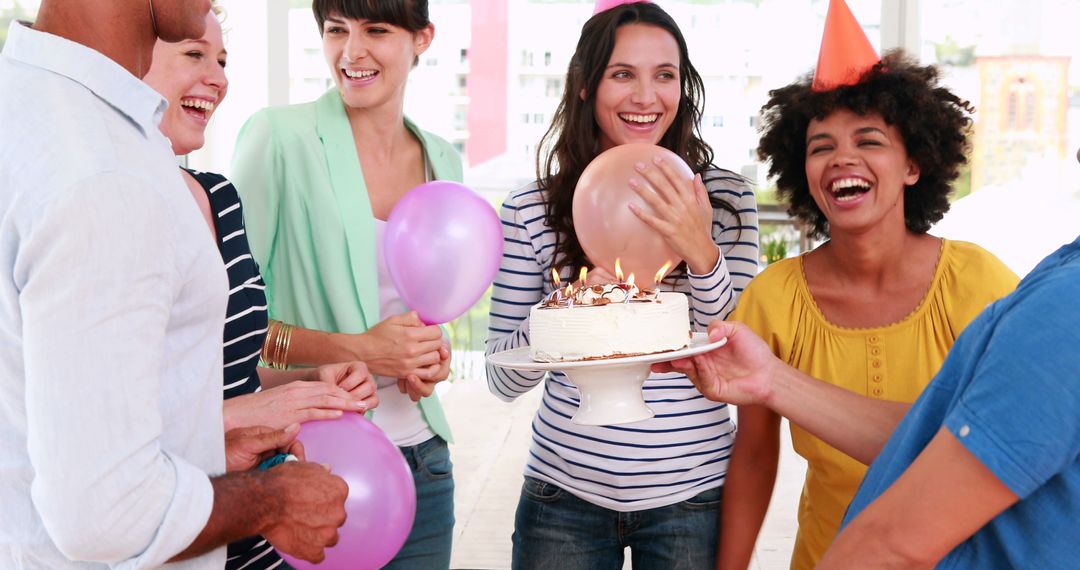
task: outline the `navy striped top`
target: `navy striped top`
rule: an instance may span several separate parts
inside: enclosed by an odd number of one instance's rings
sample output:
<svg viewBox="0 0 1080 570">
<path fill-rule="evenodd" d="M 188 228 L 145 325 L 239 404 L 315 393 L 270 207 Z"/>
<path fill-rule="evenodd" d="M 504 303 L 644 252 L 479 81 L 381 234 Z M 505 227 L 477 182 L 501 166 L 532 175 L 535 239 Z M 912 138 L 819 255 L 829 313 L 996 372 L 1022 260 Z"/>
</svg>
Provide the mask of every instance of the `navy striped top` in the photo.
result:
<svg viewBox="0 0 1080 570">
<path fill-rule="evenodd" d="M 489 391 L 507 402 L 543 383 L 543 400 L 532 424 L 533 436 L 525 474 L 550 482 L 594 504 L 617 511 L 635 511 L 675 504 L 723 483 L 735 431 L 726 405 L 706 400 L 683 374 L 654 374 L 644 382 L 645 402 L 657 413 L 653 419 L 617 426 L 584 426 L 571 423 L 579 401 L 579 392 L 562 374 L 502 369 L 487 365 Z M 528 345 L 528 317 L 530 308 L 554 289 L 549 274 L 554 263 L 555 235 L 545 220 L 545 194 L 533 184 L 510 194 L 501 209 L 504 238 L 504 257 L 493 287 L 487 348 L 488 354 Z M 705 330 L 710 320 L 727 317 L 746 284 L 757 273 L 758 245 L 756 197 L 744 178 L 725 170 L 711 169 L 703 177 L 710 195 L 732 204 L 739 215 L 715 208 L 712 235 L 721 253 L 717 265 L 706 276 L 677 272 L 664 281 L 662 288 L 686 293 L 690 299 L 690 320 L 695 331 Z M 563 267 L 560 274 L 563 283 L 576 279 L 578 267 Z"/>
<path fill-rule="evenodd" d="M 268 327 L 267 305 L 262 278 L 252 256 L 246 235 L 240 199 L 233 185 L 221 175 L 187 170 L 205 190 L 209 201 L 217 238 L 217 244 L 227 271 L 230 290 L 224 331 L 223 350 L 224 374 L 224 399 L 257 392 L 261 389 L 257 369 L 261 351 Z M 256 536 L 228 544 L 226 570 L 264 570 L 283 567 L 283 560 L 264 538 Z"/>
</svg>

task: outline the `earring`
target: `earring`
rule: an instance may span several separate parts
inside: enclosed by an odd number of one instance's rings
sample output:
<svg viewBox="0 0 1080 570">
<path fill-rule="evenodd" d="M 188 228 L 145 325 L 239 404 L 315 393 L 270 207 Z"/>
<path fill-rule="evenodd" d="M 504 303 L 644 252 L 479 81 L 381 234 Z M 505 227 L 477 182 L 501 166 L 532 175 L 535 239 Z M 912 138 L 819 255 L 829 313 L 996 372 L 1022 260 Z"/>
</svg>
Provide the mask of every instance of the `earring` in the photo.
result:
<svg viewBox="0 0 1080 570">
<path fill-rule="evenodd" d="M 153 0 L 148 0 L 152 29 L 154 33 L 155 37 L 158 36 L 158 29 L 156 24 L 156 20 L 153 5 Z"/>
</svg>

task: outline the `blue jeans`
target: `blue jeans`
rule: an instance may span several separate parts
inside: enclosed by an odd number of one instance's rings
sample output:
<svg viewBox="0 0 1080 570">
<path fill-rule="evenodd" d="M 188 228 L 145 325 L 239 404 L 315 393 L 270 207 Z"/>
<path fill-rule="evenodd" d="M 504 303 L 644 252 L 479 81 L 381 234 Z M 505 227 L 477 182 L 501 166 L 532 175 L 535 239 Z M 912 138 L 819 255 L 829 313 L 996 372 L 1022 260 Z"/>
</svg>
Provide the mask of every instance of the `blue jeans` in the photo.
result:
<svg viewBox="0 0 1080 570">
<path fill-rule="evenodd" d="M 403 547 L 384 569 L 405 570 L 436 570 L 449 568 L 454 524 L 454 484 L 451 464 L 447 443 L 438 435 L 416 446 L 400 448 L 413 473 L 417 496 L 417 508 L 413 527 Z"/>
<path fill-rule="evenodd" d="M 526 476 L 516 514 L 512 564 L 513 570 L 618 570 L 622 568 L 625 548 L 630 546 L 632 566 L 637 570 L 661 569 L 665 570 L 714 569 L 720 520 L 722 487 L 707 490 L 685 501 L 668 506 L 632 512 L 618 512 L 589 503 L 555 485 Z"/>
</svg>

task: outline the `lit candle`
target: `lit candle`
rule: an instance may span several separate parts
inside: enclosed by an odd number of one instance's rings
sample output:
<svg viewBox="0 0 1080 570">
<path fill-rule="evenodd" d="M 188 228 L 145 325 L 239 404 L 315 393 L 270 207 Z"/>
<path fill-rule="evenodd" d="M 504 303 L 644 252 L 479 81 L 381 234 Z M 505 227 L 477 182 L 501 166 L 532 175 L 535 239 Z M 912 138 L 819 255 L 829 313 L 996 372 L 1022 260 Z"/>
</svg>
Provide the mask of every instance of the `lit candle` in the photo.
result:
<svg viewBox="0 0 1080 570">
<path fill-rule="evenodd" d="M 579 277 L 579 283 L 581 288 L 585 288 L 587 281 L 587 271 L 588 273 L 587 267 L 583 266 L 580 270 Z"/>
<path fill-rule="evenodd" d="M 626 285 L 627 285 L 625 292 L 624 304 L 630 302 L 633 295 L 633 291 L 636 287 L 634 285 L 635 280 L 635 276 L 632 272 L 627 279 Z"/>
<path fill-rule="evenodd" d="M 617 283 L 622 283 L 624 277 L 621 266 L 621 261 L 618 257 L 615 262 L 615 275 Z"/>
<path fill-rule="evenodd" d="M 568 303 L 568 308 L 573 308 L 573 293 L 572 284 L 568 284 L 565 291 L 565 297 Z"/>
<path fill-rule="evenodd" d="M 654 279 L 654 283 L 656 284 L 656 288 L 659 288 L 659 285 L 670 269 L 673 263 L 669 260 L 659 269 Z"/>
</svg>

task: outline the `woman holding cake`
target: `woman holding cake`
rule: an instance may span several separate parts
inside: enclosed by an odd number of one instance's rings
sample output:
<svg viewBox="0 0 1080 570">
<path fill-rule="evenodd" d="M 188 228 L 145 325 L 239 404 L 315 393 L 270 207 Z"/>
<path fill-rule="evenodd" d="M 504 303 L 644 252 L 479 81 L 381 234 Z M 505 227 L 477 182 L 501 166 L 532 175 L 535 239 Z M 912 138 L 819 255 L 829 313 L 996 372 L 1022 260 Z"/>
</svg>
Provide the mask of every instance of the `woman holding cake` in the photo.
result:
<svg viewBox="0 0 1080 570">
<path fill-rule="evenodd" d="M 528 345 L 529 309 L 554 291 L 553 268 L 564 285 L 578 279 L 580 267 L 590 267 L 589 284 L 611 279 L 587 260 L 574 232 L 571 209 L 576 182 L 587 164 L 599 153 L 620 144 L 638 142 L 661 145 L 683 158 L 700 177 L 693 182 L 669 181 L 661 167 L 646 164 L 644 173 L 674 205 L 652 222 L 679 228 L 665 237 L 668 244 L 686 261 L 659 288 L 687 293 L 694 330 L 703 330 L 709 321 L 726 316 L 757 269 L 757 214 L 754 193 L 742 177 L 712 166 L 712 150 L 698 135 L 703 83 L 688 58 L 684 37 L 670 16 L 652 3 L 629 3 L 596 13 L 585 25 L 569 67 L 564 94 L 542 147 L 551 151 L 538 157 L 538 181 L 509 195 L 502 208 L 506 252 L 493 289 L 487 352 L 491 353 Z M 489 389 L 507 402 L 543 384 L 543 402 L 533 423 L 533 439 L 513 534 L 513 567 L 621 568 L 624 547 L 630 547 L 635 568 L 713 568 L 715 557 L 721 493 L 734 430 L 726 407 L 706 401 L 683 374 L 655 374 L 645 382 L 646 401 L 657 415 L 649 420 L 617 426 L 587 426 L 571 423 L 579 392 L 562 376 L 487 367 Z"/>
<path fill-rule="evenodd" d="M 405 306 L 386 269 L 381 241 L 388 215 L 401 196 L 418 185 L 436 179 L 461 181 L 462 169 L 459 156 L 448 142 L 417 127 L 403 113 L 407 77 L 435 37 L 426 0 L 314 0 L 312 7 L 335 86 L 314 102 L 265 109 L 250 117 L 239 135 L 233 167 L 234 181 L 245 203 L 252 253 L 262 269 L 271 316 L 312 330 L 295 329 L 286 364 L 316 364 L 343 359 L 362 359 L 376 376 L 380 406 L 371 418 L 401 450 L 412 470 L 417 492 L 416 518 L 408 540 L 388 567 L 448 568 L 454 523 L 452 467 L 447 444 L 451 431 L 433 387 L 449 375 L 450 347 L 438 326 L 426 326 Z"/>
<path fill-rule="evenodd" d="M 304 421 L 336 418 L 347 412 L 364 412 L 378 405 L 374 381 L 362 362 L 347 362 L 300 370 L 279 370 L 258 366 L 260 355 L 272 363 L 274 350 L 262 350 L 267 340 L 266 301 L 257 265 L 252 261 L 244 228 L 243 212 L 235 189 L 223 176 L 181 168 L 181 174 L 204 217 L 225 264 L 230 289 L 223 343 L 224 371 L 224 430 L 262 425 L 279 429 Z M 207 15 L 206 34 L 200 39 L 170 43 L 159 40 L 154 48 L 152 65 L 143 80 L 168 100 L 169 105 L 161 120 L 160 129 L 171 142 L 174 154 L 182 157 L 202 147 L 207 124 L 228 93 L 228 81 L 224 72 L 227 58 L 216 4 L 213 13 Z M 246 568 L 250 570 L 278 567 L 282 562 L 276 551 L 263 537 L 247 537 L 228 545 L 227 569 Z"/>
<path fill-rule="evenodd" d="M 806 254 L 772 264 L 749 285 L 731 318 L 743 322 L 765 339 L 779 359 L 808 374 L 867 397 L 912 403 L 936 373 L 961 330 L 990 303 L 1012 291 L 1019 278 L 991 254 L 976 245 L 933 237 L 926 232 L 949 209 L 948 194 L 966 155 L 971 106 L 938 84 L 938 72 L 892 52 L 880 61 L 853 18 L 834 1 L 829 18 L 845 18 L 865 46 L 863 60 L 851 61 L 850 49 L 834 52 L 832 38 L 826 36 L 816 74 L 774 91 L 763 109 L 763 133 L 758 152 L 777 180 L 778 195 L 824 244 Z M 723 568 L 747 568 L 773 490 L 780 444 L 780 417 L 763 406 L 739 406 L 739 435 L 731 462 L 724 506 L 719 562 Z M 794 449 L 808 461 L 791 568 L 813 568 L 831 542 L 867 467 L 792 424 Z M 826 64 L 838 55 L 842 62 L 834 68 Z"/>
</svg>

